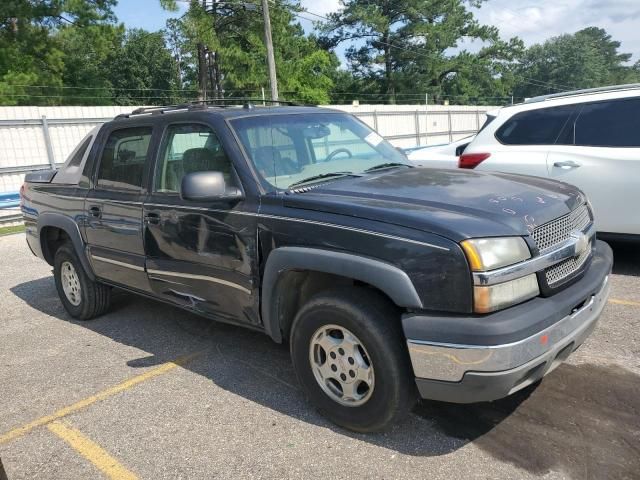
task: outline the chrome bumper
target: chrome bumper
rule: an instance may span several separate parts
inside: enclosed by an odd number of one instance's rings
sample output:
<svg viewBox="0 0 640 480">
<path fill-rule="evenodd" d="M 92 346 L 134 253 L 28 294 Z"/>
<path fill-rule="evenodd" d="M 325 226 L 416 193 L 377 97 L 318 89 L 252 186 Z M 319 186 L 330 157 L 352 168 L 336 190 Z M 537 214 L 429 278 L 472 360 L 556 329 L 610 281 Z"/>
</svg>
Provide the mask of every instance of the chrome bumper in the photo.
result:
<svg viewBox="0 0 640 480">
<path fill-rule="evenodd" d="M 542 362 L 550 360 L 554 363 L 547 368 L 546 375 L 561 362 L 554 359 L 564 360 L 567 356 L 559 354 L 572 345 L 571 351 L 578 347 L 592 331 L 607 301 L 610 286 L 607 276 L 598 292 L 576 311 L 547 328 L 527 338 L 513 343 L 491 346 L 452 344 L 412 340 L 407 341 L 410 356 L 415 376 L 419 378 L 451 382 L 459 382 L 467 372 L 499 372 L 513 369 L 534 361 Z"/>
</svg>

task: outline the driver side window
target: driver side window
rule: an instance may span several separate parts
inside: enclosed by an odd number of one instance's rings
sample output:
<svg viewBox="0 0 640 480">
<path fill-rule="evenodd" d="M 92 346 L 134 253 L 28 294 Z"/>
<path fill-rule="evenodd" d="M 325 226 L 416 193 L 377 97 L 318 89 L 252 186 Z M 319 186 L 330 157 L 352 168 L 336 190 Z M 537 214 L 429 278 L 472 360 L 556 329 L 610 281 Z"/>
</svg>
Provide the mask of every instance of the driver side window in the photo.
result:
<svg viewBox="0 0 640 480">
<path fill-rule="evenodd" d="M 154 184 L 154 191 L 160 193 L 179 193 L 182 179 L 186 174 L 205 171 L 217 171 L 223 173 L 227 185 L 234 185 L 231 164 L 217 137 L 210 127 L 200 124 L 180 124 L 168 126 L 162 145 L 159 160 L 156 168 Z"/>
</svg>

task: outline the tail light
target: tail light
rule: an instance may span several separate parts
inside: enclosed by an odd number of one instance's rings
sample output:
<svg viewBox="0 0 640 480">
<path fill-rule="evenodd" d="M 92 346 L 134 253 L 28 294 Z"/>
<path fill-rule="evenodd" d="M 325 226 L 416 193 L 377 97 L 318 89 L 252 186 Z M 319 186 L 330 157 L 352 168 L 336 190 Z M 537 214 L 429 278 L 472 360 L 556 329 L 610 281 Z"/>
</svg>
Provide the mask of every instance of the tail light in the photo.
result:
<svg viewBox="0 0 640 480">
<path fill-rule="evenodd" d="M 460 156 L 458 162 L 458 167 L 465 169 L 473 169 L 485 160 L 490 157 L 490 153 L 465 153 Z"/>
</svg>

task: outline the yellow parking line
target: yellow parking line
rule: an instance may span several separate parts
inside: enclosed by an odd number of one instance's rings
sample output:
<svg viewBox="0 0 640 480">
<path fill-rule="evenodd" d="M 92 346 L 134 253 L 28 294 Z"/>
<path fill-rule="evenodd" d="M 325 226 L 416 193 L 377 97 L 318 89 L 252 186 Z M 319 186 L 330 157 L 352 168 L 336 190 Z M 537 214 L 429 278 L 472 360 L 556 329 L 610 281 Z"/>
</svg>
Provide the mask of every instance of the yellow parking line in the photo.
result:
<svg viewBox="0 0 640 480">
<path fill-rule="evenodd" d="M 153 369 L 100 392 L 61 409 L 50 415 L 44 416 L 26 424 L 15 428 L 4 434 L 0 435 L 0 445 L 11 441 L 28 433 L 35 428 L 45 425 L 69 415 L 107 398 L 129 389 L 138 384 L 164 374 L 179 366 L 184 365 L 197 356 L 201 354 L 201 351 L 163 364 Z"/>
<path fill-rule="evenodd" d="M 640 302 L 636 302 L 632 301 L 610 298 L 609 301 L 610 303 L 615 304 L 631 306 L 640 306 Z"/>
<path fill-rule="evenodd" d="M 89 461 L 109 478 L 113 480 L 138 480 L 137 476 L 131 472 L 97 444 L 85 436 L 78 430 L 59 421 L 54 421 L 48 425 L 48 429 L 66 442 L 81 455 Z"/>
</svg>

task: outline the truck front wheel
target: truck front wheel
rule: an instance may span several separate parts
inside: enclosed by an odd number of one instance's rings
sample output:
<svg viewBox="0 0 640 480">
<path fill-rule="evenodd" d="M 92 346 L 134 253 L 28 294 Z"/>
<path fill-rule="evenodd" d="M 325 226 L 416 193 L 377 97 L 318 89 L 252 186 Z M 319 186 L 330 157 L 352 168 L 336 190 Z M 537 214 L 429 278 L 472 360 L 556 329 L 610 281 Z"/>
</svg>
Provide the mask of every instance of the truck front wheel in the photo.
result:
<svg viewBox="0 0 640 480">
<path fill-rule="evenodd" d="M 66 242 L 59 247 L 55 254 L 54 261 L 54 276 L 56 288 L 59 296 L 67 312 L 73 317 L 80 320 L 89 320 L 106 312 L 109 307 L 111 287 L 91 280 L 86 273 L 72 245 Z"/>
<path fill-rule="evenodd" d="M 320 293 L 312 298 L 300 309 L 293 323 L 290 343 L 292 360 L 299 381 L 310 402 L 325 416 L 336 424 L 354 431 L 369 432 L 381 430 L 398 421 L 408 412 L 417 398 L 414 381 L 397 310 L 384 297 L 365 288 L 354 288 L 347 291 L 333 291 Z"/>
</svg>

